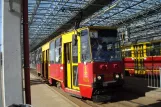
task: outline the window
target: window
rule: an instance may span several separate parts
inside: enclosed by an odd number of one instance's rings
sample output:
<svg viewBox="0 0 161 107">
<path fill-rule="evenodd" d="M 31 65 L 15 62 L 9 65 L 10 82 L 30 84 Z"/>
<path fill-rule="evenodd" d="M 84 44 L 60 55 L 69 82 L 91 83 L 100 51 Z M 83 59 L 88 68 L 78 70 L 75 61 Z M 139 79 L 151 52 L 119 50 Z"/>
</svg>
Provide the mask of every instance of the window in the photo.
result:
<svg viewBox="0 0 161 107">
<path fill-rule="evenodd" d="M 36 63 L 39 63 L 39 53 L 37 51 L 36 58 Z"/>
<path fill-rule="evenodd" d="M 96 31 L 92 30 L 90 32 L 90 40 L 91 48 L 92 56 L 92 60 L 98 62 L 105 62 L 113 60 L 120 60 L 121 58 L 121 56 L 120 43 L 116 41 L 117 37 L 117 30 L 111 30 L 108 29 L 104 30 L 94 30 Z"/>
<path fill-rule="evenodd" d="M 153 53 L 154 56 L 159 56 L 160 54 L 160 42 L 156 43 L 155 43 L 152 45 L 153 49 L 152 47 Z"/>
<path fill-rule="evenodd" d="M 148 56 L 152 56 L 153 52 L 152 51 L 152 45 L 150 44 L 146 44 L 146 55 Z"/>
<path fill-rule="evenodd" d="M 55 61 L 55 56 L 54 58 L 55 54 L 55 51 L 54 53 L 55 47 L 55 41 L 52 41 L 50 44 L 50 48 L 49 53 L 50 63 L 54 63 Z"/>
<path fill-rule="evenodd" d="M 41 48 L 39 48 L 36 52 L 36 64 L 40 64 L 41 62 Z"/>
<path fill-rule="evenodd" d="M 124 47 L 122 50 L 122 56 L 125 57 L 131 57 L 132 55 L 132 49 L 131 51 L 130 47 Z"/>
<path fill-rule="evenodd" d="M 125 50 L 125 57 L 131 57 L 131 50 L 127 50 L 126 52 Z"/>
<path fill-rule="evenodd" d="M 56 39 L 55 52 L 55 62 L 57 63 L 61 63 L 61 39 L 63 38 L 60 38 Z"/>
<path fill-rule="evenodd" d="M 73 82 L 74 86 L 78 86 L 78 67 L 77 66 L 73 66 Z"/>
<path fill-rule="evenodd" d="M 88 30 L 86 29 L 87 30 L 82 30 L 81 33 L 81 51 L 82 59 L 81 57 L 83 63 L 85 61 L 88 61 L 86 62 L 91 61 L 90 54 L 89 40 Z"/>
<path fill-rule="evenodd" d="M 76 44 L 72 44 L 72 53 L 73 59 L 73 63 L 77 63 L 78 61 L 78 43 Z"/>
</svg>

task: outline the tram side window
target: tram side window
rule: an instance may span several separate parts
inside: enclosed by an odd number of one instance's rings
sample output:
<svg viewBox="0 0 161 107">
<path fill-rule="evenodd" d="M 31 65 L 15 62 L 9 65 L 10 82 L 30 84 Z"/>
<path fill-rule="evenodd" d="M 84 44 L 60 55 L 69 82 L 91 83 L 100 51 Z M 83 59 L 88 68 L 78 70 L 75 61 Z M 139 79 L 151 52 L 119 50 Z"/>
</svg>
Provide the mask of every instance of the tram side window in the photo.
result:
<svg viewBox="0 0 161 107">
<path fill-rule="evenodd" d="M 39 53 L 37 51 L 36 58 L 36 64 L 40 63 L 39 60 Z"/>
<path fill-rule="evenodd" d="M 160 54 L 160 42 L 158 43 L 154 43 L 153 46 L 153 55 L 155 56 L 159 56 Z"/>
<path fill-rule="evenodd" d="M 146 44 L 146 55 L 149 56 L 153 56 L 153 53 L 151 47 L 153 46 L 150 44 Z"/>
<path fill-rule="evenodd" d="M 49 55 L 50 63 L 54 63 L 55 61 L 55 56 L 54 58 L 55 52 L 55 41 L 52 41 L 50 44 L 50 45 Z"/>
<path fill-rule="evenodd" d="M 87 30 L 82 30 L 81 33 L 81 56 L 82 62 L 86 61 L 90 61 L 91 60 L 90 55 L 90 50 L 89 43 L 89 39 L 88 30 L 86 29 Z"/>
<path fill-rule="evenodd" d="M 34 64 L 35 64 L 35 53 L 34 51 L 31 55 L 31 62 L 29 63 Z"/>
<path fill-rule="evenodd" d="M 35 64 L 36 63 L 35 58 L 35 54 L 36 56 L 35 51 L 32 56 L 33 57 L 32 60 L 33 60 L 32 64 Z"/>
<path fill-rule="evenodd" d="M 146 51 L 147 56 L 151 56 L 152 54 L 152 52 L 150 48 L 147 48 Z"/>
<path fill-rule="evenodd" d="M 131 57 L 131 50 L 126 50 L 125 53 L 125 57 Z"/>
<path fill-rule="evenodd" d="M 40 50 L 38 62 L 41 63 L 42 54 Z"/>
<path fill-rule="evenodd" d="M 55 63 L 61 63 L 61 38 L 60 38 L 56 39 L 55 53 Z"/>
<path fill-rule="evenodd" d="M 75 46 L 75 44 L 72 44 L 72 53 L 73 59 L 73 63 L 77 63 L 78 61 L 78 42 Z"/>
</svg>

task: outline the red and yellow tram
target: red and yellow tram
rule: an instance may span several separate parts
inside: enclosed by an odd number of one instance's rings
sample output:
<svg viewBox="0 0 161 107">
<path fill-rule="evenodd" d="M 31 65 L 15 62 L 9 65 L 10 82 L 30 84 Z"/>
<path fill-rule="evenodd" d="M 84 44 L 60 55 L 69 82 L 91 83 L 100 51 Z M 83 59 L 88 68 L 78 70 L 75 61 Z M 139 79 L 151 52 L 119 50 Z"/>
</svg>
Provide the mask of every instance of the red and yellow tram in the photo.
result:
<svg viewBox="0 0 161 107">
<path fill-rule="evenodd" d="M 150 75 L 154 74 L 159 76 L 159 67 L 161 67 L 161 41 L 151 41 L 149 42 L 142 42 L 134 44 L 126 45 L 127 46 L 122 46 L 122 54 L 124 58 L 125 71 L 128 75 L 143 76 Z"/>
<path fill-rule="evenodd" d="M 48 80 L 50 84 L 54 84 L 63 89 L 64 91 L 77 96 L 91 99 L 94 96 L 101 96 L 100 93 L 109 89 L 107 88 L 121 86 L 125 83 L 123 79 L 124 67 L 121 55 L 120 45 L 117 41 L 117 28 L 93 27 L 84 27 L 82 28 L 76 29 L 72 31 L 64 33 L 51 40 L 41 47 L 41 53 L 39 50 L 39 56 L 38 60 L 41 60 L 41 67 L 39 62 L 37 65 L 37 73 L 41 75 L 44 79 Z"/>
</svg>

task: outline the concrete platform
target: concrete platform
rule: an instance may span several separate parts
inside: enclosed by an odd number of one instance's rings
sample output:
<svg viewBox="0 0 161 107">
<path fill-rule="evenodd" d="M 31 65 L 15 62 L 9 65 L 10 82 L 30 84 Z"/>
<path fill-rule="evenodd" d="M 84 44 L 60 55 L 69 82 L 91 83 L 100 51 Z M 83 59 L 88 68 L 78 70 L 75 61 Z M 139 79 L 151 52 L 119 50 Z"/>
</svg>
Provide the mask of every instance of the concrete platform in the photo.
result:
<svg viewBox="0 0 161 107">
<path fill-rule="evenodd" d="M 157 89 L 156 89 L 149 92 L 146 92 L 145 96 L 150 98 L 154 98 L 160 100 L 161 100 L 161 88 Z"/>
<path fill-rule="evenodd" d="M 78 107 L 78 106 L 66 98 L 62 96 L 62 95 L 55 91 L 49 86 L 46 84 L 42 83 L 40 79 L 32 74 L 30 74 L 31 78 L 31 94 L 32 106 L 35 107 Z"/>
</svg>

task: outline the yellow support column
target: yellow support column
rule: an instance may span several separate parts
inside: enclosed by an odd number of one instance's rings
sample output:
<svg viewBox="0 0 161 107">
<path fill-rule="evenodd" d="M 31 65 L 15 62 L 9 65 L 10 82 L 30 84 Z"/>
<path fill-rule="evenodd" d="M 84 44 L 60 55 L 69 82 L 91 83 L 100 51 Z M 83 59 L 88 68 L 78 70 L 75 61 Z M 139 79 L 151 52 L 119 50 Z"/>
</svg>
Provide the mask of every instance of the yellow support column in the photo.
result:
<svg viewBox="0 0 161 107">
<path fill-rule="evenodd" d="M 134 46 L 132 44 L 131 49 L 131 57 L 134 58 Z"/>
<path fill-rule="evenodd" d="M 146 50 L 146 44 L 144 44 L 143 47 L 143 56 L 144 58 L 147 57 Z"/>
<path fill-rule="evenodd" d="M 137 71 L 139 75 L 141 72 L 140 73 L 141 69 L 140 71 L 141 65 L 141 57 L 142 45 L 139 45 L 137 46 L 138 50 L 138 71 Z"/>
<path fill-rule="evenodd" d="M 144 51 L 143 56 L 143 61 L 145 57 L 146 59 L 147 55 L 147 47 L 145 43 L 143 46 L 143 53 Z M 144 68 L 143 74 L 145 74 L 146 70 Z M 144 66 L 144 60 L 143 62 L 143 68 Z"/>
</svg>

